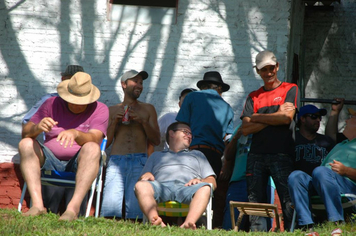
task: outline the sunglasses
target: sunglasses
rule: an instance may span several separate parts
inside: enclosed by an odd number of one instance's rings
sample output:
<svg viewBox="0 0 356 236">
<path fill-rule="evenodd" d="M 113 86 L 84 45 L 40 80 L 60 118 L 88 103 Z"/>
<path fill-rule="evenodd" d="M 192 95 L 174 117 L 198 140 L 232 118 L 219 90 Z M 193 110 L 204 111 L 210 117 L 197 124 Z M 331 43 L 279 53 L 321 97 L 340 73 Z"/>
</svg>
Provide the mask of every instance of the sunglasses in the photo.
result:
<svg viewBox="0 0 356 236">
<path fill-rule="evenodd" d="M 183 132 L 185 135 L 193 137 L 192 132 L 188 131 L 190 130 L 182 129 L 176 129 L 172 131 L 175 131 L 173 132 L 179 131 Z"/>
<path fill-rule="evenodd" d="M 320 122 L 322 120 L 322 116 L 321 115 L 313 114 L 306 114 L 306 116 L 307 116 L 314 120 L 319 119 L 320 119 Z"/>
</svg>

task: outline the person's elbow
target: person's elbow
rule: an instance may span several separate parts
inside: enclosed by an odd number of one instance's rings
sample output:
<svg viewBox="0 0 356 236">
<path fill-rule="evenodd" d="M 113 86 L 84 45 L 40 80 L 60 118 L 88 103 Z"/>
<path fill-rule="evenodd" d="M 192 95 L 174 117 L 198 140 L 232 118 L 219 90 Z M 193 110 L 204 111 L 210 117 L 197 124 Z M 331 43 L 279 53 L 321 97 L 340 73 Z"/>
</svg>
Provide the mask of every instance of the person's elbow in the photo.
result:
<svg viewBox="0 0 356 236">
<path fill-rule="evenodd" d="M 215 178 L 214 178 L 211 183 L 212 184 L 213 192 L 217 187 L 217 183 Z"/>
<path fill-rule="evenodd" d="M 243 136 L 246 136 L 250 134 L 250 132 L 248 128 L 243 126 L 242 127 L 241 129 Z"/>
<path fill-rule="evenodd" d="M 150 139 L 150 143 L 154 146 L 156 146 L 160 145 L 160 135 L 157 136 L 156 134 L 156 138 L 155 136 L 151 141 Z"/>
<path fill-rule="evenodd" d="M 294 114 L 292 115 L 285 115 L 281 121 L 283 125 L 289 125 L 293 120 Z"/>
</svg>

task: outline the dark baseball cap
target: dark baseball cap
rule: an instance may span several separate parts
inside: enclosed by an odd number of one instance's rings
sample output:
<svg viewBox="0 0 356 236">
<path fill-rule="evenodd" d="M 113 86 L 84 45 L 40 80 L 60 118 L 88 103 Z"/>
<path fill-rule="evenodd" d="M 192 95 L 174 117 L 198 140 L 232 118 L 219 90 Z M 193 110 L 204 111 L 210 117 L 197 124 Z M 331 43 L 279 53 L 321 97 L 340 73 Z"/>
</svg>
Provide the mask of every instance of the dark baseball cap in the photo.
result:
<svg viewBox="0 0 356 236">
<path fill-rule="evenodd" d="M 311 104 L 307 105 L 306 105 L 300 108 L 299 111 L 298 115 L 298 119 L 303 116 L 307 114 L 319 114 L 321 116 L 325 116 L 327 114 L 327 110 L 323 108 L 320 109 L 313 105 L 309 105 Z"/>
</svg>

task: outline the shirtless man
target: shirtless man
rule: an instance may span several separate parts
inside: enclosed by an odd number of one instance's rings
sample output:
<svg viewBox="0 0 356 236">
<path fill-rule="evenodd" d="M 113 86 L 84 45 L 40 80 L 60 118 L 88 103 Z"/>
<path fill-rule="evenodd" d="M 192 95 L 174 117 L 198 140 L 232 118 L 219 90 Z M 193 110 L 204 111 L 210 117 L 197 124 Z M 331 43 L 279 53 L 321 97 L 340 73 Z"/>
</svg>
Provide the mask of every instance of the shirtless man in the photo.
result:
<svg viewBox="0 0 356 236">
<path fill-rule="evenodd" d="M 154 145 L 159 145 L 160 141 L 160 134 L 157 122 L 157 115 L 154 106 L 150 104 L 137 101 L 143 89 L 143 80 L 147 79 L 148 75 L 145 71 L 138 72 L 133 69 L 124 73 L 121 79 L 121 83 L 124 93 L 124 100 L 122 103 L 109 107 L 109 124 L 107 132 L 107 138 L 108 140 L 107 147 L 113 143 L 106 171 L 106 177 L 103 195 L 103 200 L 101 210 L 101 216 L 134 219 L 142 219 L 143 215 L 141 211 L 133 190 L 147 159 L 147 143 Z M 125 112 L 125 106 L 129 106 L 129 124 L 122 123 Z M 122 214 L 124 198 L 125 200 L 125 214 Z"/>
</svg>

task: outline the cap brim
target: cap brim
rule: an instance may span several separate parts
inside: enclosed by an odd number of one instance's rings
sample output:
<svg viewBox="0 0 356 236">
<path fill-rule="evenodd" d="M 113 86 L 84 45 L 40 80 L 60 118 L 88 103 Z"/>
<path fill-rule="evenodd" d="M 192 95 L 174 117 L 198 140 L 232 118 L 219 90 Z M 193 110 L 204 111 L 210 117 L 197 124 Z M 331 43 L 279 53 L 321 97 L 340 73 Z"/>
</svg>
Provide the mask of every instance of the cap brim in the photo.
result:
<svg viewBox="0 0 356 236">
<path fill-rule="evenodd" d="M 146 71 L 142 71 L 137 74 L 140 75 L 142 78 L 144 80 L 148 78 L 148 73 Z"/>
<path fill-rule="evenodd" d="M 327 110 L 323 108 L 322 109 L 318 109 L 320 110 L 316 113 L 318 113 L 322 116 L 325 116 L 327 114 Z"/>
<path fill-rule="evenodd" d="M 214 81 L 201 80 L 197 82 L 197 87 L 200 89 L 203 84 L 206 83 L 211 83 L 219 85 L 223 86 L 222 87 L 222 92 L 225 92 L 229 90 L 230 88 L 231 87 L 227 84 L 223 83 L 219 83 Z"/>
<path fill-rule="evenodd" d="M 275 66 L 275 65 L 278 63 L 272 60 L 267 60 L 269 61 L 265 61 L 260 63 L 255 66 L 257 69 L 261 69 L 266 66 L 271 65 Z"/>
</svg>

